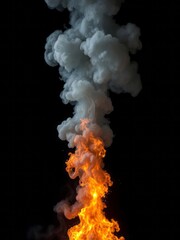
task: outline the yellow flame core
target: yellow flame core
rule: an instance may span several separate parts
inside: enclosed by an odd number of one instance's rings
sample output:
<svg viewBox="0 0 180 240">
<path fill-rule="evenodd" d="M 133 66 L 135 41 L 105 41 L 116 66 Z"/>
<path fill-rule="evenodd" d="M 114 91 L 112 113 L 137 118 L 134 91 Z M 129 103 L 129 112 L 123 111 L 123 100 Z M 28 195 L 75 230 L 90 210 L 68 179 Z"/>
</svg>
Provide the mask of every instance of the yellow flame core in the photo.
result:
<svg viewBox="0 0 180 240">
<path fill-rule="evenodd" d="M 109 221 L 106 217 L 104 211 L 106 205 L 103 200 L 103 199 L 108 191 L 108 187 L 113 184 L 111 180 L 110 176 L 103 168 L 103 159 L 106 153 L 103 142 L 100 138 L 96 137 L 94 133 L 87 126 L 89 121 L 87 119 L 83 119 L 81 123 L 81 128 L 83 135 L 76 139 L 76 149 L 75 153 L 71 153 L 69 159 L 66 163 L 66 170 L 71 178 L 79 177 L 79 181 L 80 189 L 81 193 L 75 199 L 83 205 L 78 215 L 80 222 L 79 224 L 72 227 L 68 230 L 68 235 L 70 240 L 124 240 L 124 236 L 119 238 L 113 234 L 116 232 L 119 232 L 120 230 L 118 223 L 113 219 Z"/>
</svg>

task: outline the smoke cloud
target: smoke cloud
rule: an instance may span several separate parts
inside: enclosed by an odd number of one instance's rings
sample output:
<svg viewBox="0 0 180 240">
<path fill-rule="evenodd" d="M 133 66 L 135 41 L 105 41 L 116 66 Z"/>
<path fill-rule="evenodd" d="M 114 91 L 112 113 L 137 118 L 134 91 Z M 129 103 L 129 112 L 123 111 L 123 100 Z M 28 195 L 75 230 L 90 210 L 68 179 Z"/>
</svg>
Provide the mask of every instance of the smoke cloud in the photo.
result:
<svg viewBox="0 0 180 240">
<path fill-rule="evenodd" d="M 141 49 L 141 43 L 139 39 L 140 34 L 140 30 L 136 25 L 129 23 L 121 27 L 114 21 L 113 16 L 118 13 L 123 0 L 44 0 L 50 8 L 61 11 L 66 8 L 70 11 L 70 28 L 63 32 L 58 30 L 51 34 L 47 39 L 45 49 L 45 60 L 51 66 L 60 65 L 59 70 L 61 77 L 64 82 L 64 88 L 60 95 L 64 104 L 71 103 L 74 107 L 74 115 L 63 122 L 57 127 L 60 139 L 68 141 L 68 147 L 75 147 L 75 142 L 74 140 L 77 135 L 82 135 L 82 131 L 80 127 L 80 119 L 87 118 L 91 120 L 89 126 L 92 132 L 97 136 L 102 138 L 106 147 L 110 146 L 112 142 L 113 134 L 105 115 L 113 111 L 113 106 L 111 100 L 108 95 L 108 90 L 117 93 L 129 92 L 134 97 L 139 93 L 142 87 L 140 77 L 137 71 L 138 66 L 136 62 L 131 62 L 129 53 L 135 54 L 137 50 Z"/>
</svg>

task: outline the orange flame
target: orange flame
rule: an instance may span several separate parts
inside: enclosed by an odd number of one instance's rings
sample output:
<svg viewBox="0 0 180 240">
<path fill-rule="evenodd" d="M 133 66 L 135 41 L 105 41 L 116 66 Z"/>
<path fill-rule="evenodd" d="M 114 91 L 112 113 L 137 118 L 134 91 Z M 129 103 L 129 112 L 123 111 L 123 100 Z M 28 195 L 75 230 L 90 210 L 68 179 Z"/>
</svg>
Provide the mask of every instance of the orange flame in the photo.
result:
<svg viewBox="0 0 180 240">
<path fill-rule="evenodd" d="M 82 131 L 82 136 L 78 136 L 75 138 L 76 150 L 74 154 L 71 153 L 69 159 L 66 163 L 66 170 L 72 179 L 79 177 L 79 185 L 78 194 L 76 199 L 80 204 L 82 206 L 77 214 L 81 223 L 72 227 L 68 231 L 68 235 L 70 240 L 124 240 L 124 236 L 119 238 L 113 234 L 116 232 L 119 232 L 120 230 L 118 223 L 114 220 L 109 221 L 105 216 L 104 208 L 105 210 L 106 206 L 103 199 L 108 191 L 108 187 L 113 184 L 111 180 L 110 176 L 103 168 L 103 159 L 106 153 L 103 142 L 100 138 L 96 137 L 95 135 L 88 127 L 89 119 L 82 119 L 80 127 Z"/>
</svg>

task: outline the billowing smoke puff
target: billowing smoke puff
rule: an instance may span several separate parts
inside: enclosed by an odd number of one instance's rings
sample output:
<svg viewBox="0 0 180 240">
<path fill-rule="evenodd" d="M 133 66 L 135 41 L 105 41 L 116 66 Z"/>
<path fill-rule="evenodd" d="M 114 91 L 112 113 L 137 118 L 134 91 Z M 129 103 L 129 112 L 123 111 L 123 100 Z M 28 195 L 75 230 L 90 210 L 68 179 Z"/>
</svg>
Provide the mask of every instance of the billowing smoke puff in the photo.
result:
<svg viewBox="0 0 180 240">
<path fill-rule="evenodd" d="M 141 43 L 139 39 L 140 34 L 140 30 L 136 25 L 129 23 L 124 26 L 117 25 L 113 19 L 112 16 L 118 13 L 121 4 L 124 0 L 45 0 L 49 7 L 53 9 L 55 8 L 61 11 L 66 7 L 70 12 L 70 22 L 71 28 L 65 31 L 56 31 L 47 38 L 45 57 L 46 62 L 51 66 L 60 65 L 59 71 L 62 78 L 65 83 L 64 88 L 60 96 L 65 104 L 70 103 L 74 105 L 74 116 L 61 123 L 58 127 L 58 131 L 60 139 L 69 141 L 69 147 L 74 147 L 74 139 L 76 135 L 81 135 L 80 120 L 85 118 L 90 119 L 89 127 L 95 136 L 102 138 L 106 147 L 111 145 L 113 134 L 105 115 L 110 113 L 113 109 L 111 100 L 108 96 L 108 91 L 110 90 L 117 93 L 128 92 L 133 96 L 136 96 L 142 88 L 139 74 L 137 72 L 137 64 L 130 61 L 129 53 L 135 54 L 137 50 L 141 49 Z"/>
</svg>

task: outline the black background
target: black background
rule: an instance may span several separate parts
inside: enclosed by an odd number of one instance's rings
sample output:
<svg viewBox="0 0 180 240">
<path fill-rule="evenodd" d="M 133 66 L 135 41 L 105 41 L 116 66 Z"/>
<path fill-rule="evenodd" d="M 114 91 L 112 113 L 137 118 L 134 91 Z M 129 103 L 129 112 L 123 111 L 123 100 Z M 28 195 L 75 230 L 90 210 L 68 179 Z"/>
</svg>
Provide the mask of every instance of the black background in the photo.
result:
<svg viewBox="0 0 180 240">
<path fill-rule="evenodd" d="M 177 17 L 180 11 L 180 7 L 173 1 L 166 2 L 162 1 L 126 0 L 121 9 L 116 19 L 119 24 L 134 23 L 141 28 L 141 40 L 144 47 L 133 58 L 138 62 L 143 88 L 140 94 L 135 99 L 127 94 L 117 95 L 110 93 L 115 110 L 108 116 L 111 127 L 115 135 L 112 146 L 108 148 L 105 160 L 105 168 L 111 175 L 114 184 L 109 193 L 106 200 L 108 207 L 106 211 L 108 217 L 116 219 L 120 224 L 122 233 L 127 240 L 144 239 L 177 239 L 179 228 L 178 220 L 179 216 L 177 211 L 179 191 L 178 179 L 179 171 L 178 163 L 179 157 L 179 106 L 180 100 L 179 89 L 180 85 L 179 80 L 180 62 L 178 53 L 179 49 L 179 43 L 178 34 L 180 29 Z M 8 98 L 1 103 L 3 107 L 9 104 L 8 121 L 8 145 L 12 161 L 10 165 L 11 175 L 2 169 L 3 182 L 9 184 L 5 188 L 5 195 L 8 199 L 3 206 L 4 220 L 8 236 L 12 239 L 27 239 L 27 233 L 33 228 L 40 225 L 46 229 L 50 224 L 57 225 L 57 220 L 52 208 L 56 203 L 66 197 L 67 189 L 73 189 L 73 184 L 69 179 L 65 171 L 65 163 L 69 150 L 66 143 L 58 139 L 56 126 L 72 114 L 72 107 L 68 105 L 63 105 L 59 97 L 63 84 L 59 79 L 58 68 L 51 68 L 44 61 L 44 48 L 46 37 L 56 29 L 64 29 L 68 24 L 68 15 L 66 11 L 62 13 L 48 9 L 44 1 L 30 0 L 32 1 L 13 1 L 10 7 L 12 14 L 10 14 L 11 26 L 7 25 L 5 21 L 1 23 L 2 31 L 8 30 L 12 49 L 10 55 L 11 68 L 8 61 L 4 61 L 2 67 L 8 67 L 7 74 L 12 73 L 8 86 Z M 10 48 L 6 44 L 0 48 Z M 7 87 L 7 81 L 3 82 Z M 68 221 L 67 225 L 72 226 Z"/>
</svg>

